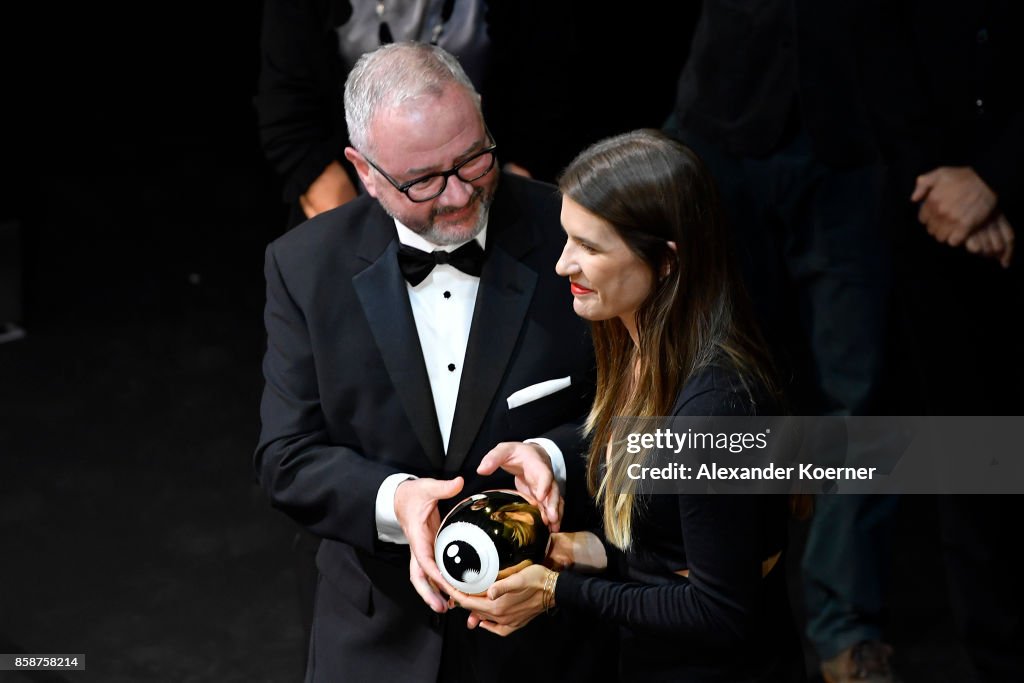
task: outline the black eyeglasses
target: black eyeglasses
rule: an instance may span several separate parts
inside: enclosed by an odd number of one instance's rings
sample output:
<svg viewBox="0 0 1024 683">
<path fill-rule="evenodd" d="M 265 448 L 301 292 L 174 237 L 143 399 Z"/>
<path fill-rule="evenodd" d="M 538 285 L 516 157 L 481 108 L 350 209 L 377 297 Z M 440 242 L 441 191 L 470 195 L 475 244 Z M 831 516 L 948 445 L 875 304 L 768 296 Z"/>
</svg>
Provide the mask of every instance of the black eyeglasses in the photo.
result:
<svg viewBox="0 0 1024 683">
<path fill-rule="evenodd" d="M 367 162 L 399 191 L 406 195 L 409 200 L 415 203 L 427 202 L 439 196 L 445 191 L 449 177 L 454 175 L 464 182 L 471 183 L 488 174 L 494 168 L 496 144 L 492 144 L 445 171 L 426 175 L 400 184 L 383 170 L 367 156 L 363 155 Z"/>
</svg>

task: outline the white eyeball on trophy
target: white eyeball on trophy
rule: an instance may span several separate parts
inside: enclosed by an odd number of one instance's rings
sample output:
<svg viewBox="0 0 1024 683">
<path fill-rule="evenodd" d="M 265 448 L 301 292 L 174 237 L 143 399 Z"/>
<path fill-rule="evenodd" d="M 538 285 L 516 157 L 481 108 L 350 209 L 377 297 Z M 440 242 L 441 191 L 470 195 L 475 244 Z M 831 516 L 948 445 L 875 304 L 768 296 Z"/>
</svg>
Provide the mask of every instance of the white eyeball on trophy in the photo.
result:
<svg viewBox="0 0 1024 683">
<path fill-rule="evenodd" d="M 491 584 L 532 564 L 541 564 L 547 553 L 550 535 L 542 520 L 539 509 L 514 490 L 490 490 L 470 496 L 459 503 L 446 515 L 440 526 L 435 539 L 435 561 L 445 579 L 455 588 L 467 594 L 475 595 L 484 594 Z"/>
</svg>

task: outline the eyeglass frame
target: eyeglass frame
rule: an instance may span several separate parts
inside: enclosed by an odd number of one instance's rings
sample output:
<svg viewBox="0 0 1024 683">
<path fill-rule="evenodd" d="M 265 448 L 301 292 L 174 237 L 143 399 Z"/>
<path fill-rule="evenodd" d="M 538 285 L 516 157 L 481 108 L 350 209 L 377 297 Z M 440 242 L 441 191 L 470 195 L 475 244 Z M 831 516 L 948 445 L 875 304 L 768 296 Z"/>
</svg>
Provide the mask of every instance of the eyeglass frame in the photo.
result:
<svg viewBox="0 0 1024 683">
<path fill-rule="evenodd" d="M 363 158 L 397 190 L 404 194 L 408 200 L 414 203 L 425 203 L 437 198 L 447 189 L 448 179 L 454 175 L 464 182 L 471 183 L 482 178 L 492 171 L 496 163 L 496 156 L 495 152 L 497 145 L 489 130 L 485 126 L 485 131 L 492 144 L 473 154 L 446 171 L 427 174 L 403 183 L 398 182 L 381 168 L 366 154 L 362 154 Z M 441 188 L 436 194 L 424 199 L 413 199 L 408 191 L 414 185 L 434 177 L 441 177 L 443 181 Z M 472 180 L 466 180 L 457 174 L 464 166 L 488 153 L 492 154 L 492 160 L 487 170 Z"/>
</svg>

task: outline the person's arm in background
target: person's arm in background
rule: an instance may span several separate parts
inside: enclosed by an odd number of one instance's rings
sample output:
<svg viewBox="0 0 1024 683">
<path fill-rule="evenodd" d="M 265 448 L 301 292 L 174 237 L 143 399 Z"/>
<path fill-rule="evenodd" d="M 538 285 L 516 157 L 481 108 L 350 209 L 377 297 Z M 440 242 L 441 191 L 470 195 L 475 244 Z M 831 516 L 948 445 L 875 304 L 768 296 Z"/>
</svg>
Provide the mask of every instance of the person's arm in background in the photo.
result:
<svg viewBox="0 0 1024 683">
<path fill-rule="evenodd" d="M 1013 251 L 1015 232 L 1004 212 L 1005 199 L 1015 197 L 1024 180 L 1019 161 L 1020 152 L 1024 152 L 1024 112 L 1016 112 L 1002 132 L 969 166 L 954 167 L 942 166 L 918 177 L 911 201 L 920 202 L 919 220 L 936 240 L 954 246 L 963 245 L 968 251 L 998 260 L 1004 268 L 1009 266 Z"/>
<path fill-rule="evenodd" d="M 975 159 L 973 167 L 978 175 L 999 199 L 994 217 L 968 238 L 965 245 L 970 252 L 997 259 L 1004 268 L 1009 268 L 1014 250 L 1015 231 L 1007 215 L 1007 203 L 1016 202 L 1018 210 L 1020 203 L 1020 188 L 1024 186 L 1024 171 L 1020 163 L 1020 157 L 1024 150 L 1024 111 L 1018 110 L 1013 115 L 993 143 Z"/>
<path fill-rule="evenodd" d="M 307 218 L 355 198 L 357 191 L 353 176 L 340 159 L 348 142 L 342 97 L 344 78 L 337 53 L 337 40 L 334 27 L 348 18 L 334 15 L 337 4 L 351 11 L 345 3 L 334 3 L 323 0 L 266 0 L 263 15 L 260 70 L 255 104 L 261 145 L 267 158 L 282 181 L 283 199 L 290 204 L 299 204 Z"/>
<path fill-rule="evenodd" d="M 1016 26 L 1016 22 L 996 12 L 956 12 L 948 17 L 942 14 L 942 7 L 904 1 L 876 3 L 880 18 L 874 24 L 879 34 L 869 48 L 874 73 L 869 81 L 880 90 L 874 97 L 874 112 L 890 169 L 896 171 L 896 182 L 905 183 L 907 171 L 914 173 L 904 196 L 917 204 L 917 219 L 936 241 L 999 260 L 1006 267 L 1012 252 L 1017 195 L 1024 178 L 1018 159 L 1024 148 L 1024 111 L 1017 96 L 1008 96 L 1017 77 L 1007 56 L 1016 48 L 1009 42 L 1016 38 L 1003 24 Z M 949 156 L 961 143 L 948 132 L 966 127 L 984 131 L 984 143 L 971 145 L 971 157 Z M 962 45 L 954 52 L 947 51 L 944 36 L 971 32 L 970 46 Z M 963 25 L 965 17 L 972 17 L 988 28 L 979 30 L 976 38 L 974 24 Z M 961 110 L 968 96 L 974 109 L 967 117 Z M 960 138 L 971 135 L 970 130 L 960 130 Z"/>
</svg>

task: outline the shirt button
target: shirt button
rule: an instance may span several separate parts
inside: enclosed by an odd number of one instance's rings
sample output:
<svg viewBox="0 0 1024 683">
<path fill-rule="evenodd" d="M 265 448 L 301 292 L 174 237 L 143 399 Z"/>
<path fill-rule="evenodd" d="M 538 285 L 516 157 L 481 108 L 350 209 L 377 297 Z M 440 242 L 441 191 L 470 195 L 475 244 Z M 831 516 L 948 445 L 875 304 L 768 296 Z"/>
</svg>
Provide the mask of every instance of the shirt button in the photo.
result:
<svg viewBox="0 0 1024 683">
<path fill-rule="evenodd" d="M 450 364 L 447 366 L 449 371 L 454 371 L 456 368 L 455 364 Z"/>
<path fill-rule="evenodd" d="M 983 28 L 978 30 L 976 34 L 976 40 L 979 45 L 985 44 L 988 40 L 989 35 L 987 29 Z"/>
<path fill-rule="evenodd" d="M 451 292 L 449 291 L 445 291 L 444 290 L 443 295 L 445 299 L 449 299 L 451 296 Z"/>
</svg>

